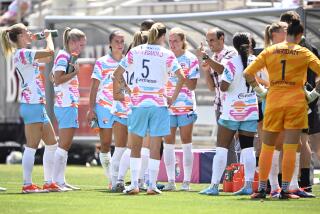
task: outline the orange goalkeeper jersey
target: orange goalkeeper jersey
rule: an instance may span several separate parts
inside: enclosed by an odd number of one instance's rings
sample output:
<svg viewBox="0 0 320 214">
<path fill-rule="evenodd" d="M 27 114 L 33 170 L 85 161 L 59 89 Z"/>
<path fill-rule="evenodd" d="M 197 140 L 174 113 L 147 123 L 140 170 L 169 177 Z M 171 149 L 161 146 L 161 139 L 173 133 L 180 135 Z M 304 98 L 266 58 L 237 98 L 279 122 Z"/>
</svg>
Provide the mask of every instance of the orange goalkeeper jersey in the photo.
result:
<svg viewBox="0 0 320 214">
<path fill-rule="evenodd" d="M 245 73 L 254 75 L 255 74 L 264 67 L 266 67 L 269 75 L 270 86 L 267 97 L 267 101 L 268 105 L 287 106 L 306 104 L 306 101 L 303 89 L 304 83 L 306 82 L 307 68 L 311 68 L 319 77 L 320 73 L 320 60 L 310 51 L 306 48 L 296 44 L 284 42 L 266 48 L 256 59 L 256 60 L 247 67 L 244 72 Z"/>
</svg>

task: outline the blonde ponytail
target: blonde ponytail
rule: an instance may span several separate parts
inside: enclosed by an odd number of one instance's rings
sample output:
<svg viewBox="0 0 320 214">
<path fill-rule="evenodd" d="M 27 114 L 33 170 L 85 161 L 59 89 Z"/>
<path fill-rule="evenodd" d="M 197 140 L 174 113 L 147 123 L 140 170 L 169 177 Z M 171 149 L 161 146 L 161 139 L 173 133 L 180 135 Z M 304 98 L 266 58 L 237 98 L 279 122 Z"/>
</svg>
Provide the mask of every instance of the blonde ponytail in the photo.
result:
<svg viewBox="0 0 320 214">
<path fill-rule="evenodd" d="M 7 57 L 11 55 L 13 52 L 15 48 L 14 46 L 18 41 L 18 35 L 22 33 L 23 31 L 27 29 L 25 25 L 21 23 L 17 23 L 19 24 L 12 25 L 11 27 L 4 29 L 0 32 L 1 45 L 5 56 Z"/>
<path fill-rule="evenodd" d="M 86 36 L 84 32 L 76 28 L 70 29 L 72 28 L 66 27 L 64 32 L 63 35 L 63 41 L 64 49 L 68 52 L 70 52 L 69 47 L 69 41 L 78 41 L 84 38 L 86 38 Z"/>
<path fill-rule="evenodd" d="M 155 23 L 155 25 L 154 23 L 149 31 L 148 44 L 155 44 L 158 39 L 163 35 L 166 33 L 166 28 L 164 24 L 160 23 Z"/>
<path fill-rule="evenodd" d="M 270 27 L 272 25 L 267 25 L 265 29 L 264 36 L 264 46 L 265 48 L 270 46 L 271 44 L 271 38 L 270 31 L 269 33 Z"/>
</svg>

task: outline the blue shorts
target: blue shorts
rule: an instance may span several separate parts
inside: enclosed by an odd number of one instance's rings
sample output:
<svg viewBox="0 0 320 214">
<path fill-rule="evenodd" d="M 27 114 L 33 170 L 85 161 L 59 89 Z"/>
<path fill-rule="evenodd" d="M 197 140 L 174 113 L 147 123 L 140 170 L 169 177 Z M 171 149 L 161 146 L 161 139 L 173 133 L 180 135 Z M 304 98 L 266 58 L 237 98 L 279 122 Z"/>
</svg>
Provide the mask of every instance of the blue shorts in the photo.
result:
<svg viewBox="0 0 320 214">
<path fill-rule="evenodd" d="M 56 107 L 55 105 L 54 109 L 54 113 L 57 120 L 59 129 L 70 128 L 79 128 L 78 115 L 78 108 L 76 107 Z"/>
<path fill-rule="evenodd" d="M 21 103 L 20 106 L 20 114 L 23 119 L 24 123 L 24 124 L 41 123 L 49 123 L 49 119 L 44 104 L 31 104 Z"/>
<path fill-rule="evenodd" d="M 258 124 L 257 120 L 243 121 L 235 121 L 219 119 L 218 121 L 219 125 L 223 126 L 231 130 L 237 131 L 240 130 L 249 132 L 253 132 L 253 133 L 257 132 L 257 124 Z"/>
<path fill-rule="evenodd" d="M 197 120 L 197 114 L 195 113 L 191 113 L 193 114 L 177 115 L 170 115 L 170 126 L 171 128 L 175 127 L 179 127 L 186 126 L 193 123 Z"/>
<path fill-rule="evenodd" d="M 116 115 L 113 115 L 113 123 L 116 122 L 118 122 L 125 126 L 127 126 L 127 121 L 128 119 L 127 118 L 123 118 Z"/>
<path fill-rule="evenodd" d="M 154 107 L 138 107 L 132 108 L 132 113 L 129 115 L 128 120 L 128 131 L 137 135 L 141 137 L 145 137 L 148 130 L 151 137 L 153 137 L 166 136 L 170 134 L 170 121 L 169 112 L 167 108 L 168 107 L 158 107 L 152 106 Z"/>
<path fill-rule="evenodd" d="M 100 128 L 108 128 L 108 129 L 112 128 L 114 120 L 113 119 L 114 115 L 110 113 L 110 111 L 109 109 L 102 106 L 98 104 L 96 104 L 95 107 L 95 111 L 97 116 L 99 127 Z"/>
</svg>

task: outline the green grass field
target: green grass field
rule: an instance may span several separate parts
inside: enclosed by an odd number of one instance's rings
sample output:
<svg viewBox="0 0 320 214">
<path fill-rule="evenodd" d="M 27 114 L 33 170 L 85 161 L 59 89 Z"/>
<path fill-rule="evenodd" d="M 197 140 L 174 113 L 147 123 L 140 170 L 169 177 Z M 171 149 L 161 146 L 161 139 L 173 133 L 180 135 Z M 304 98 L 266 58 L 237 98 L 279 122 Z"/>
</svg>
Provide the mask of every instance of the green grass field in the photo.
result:
<svg viewBox="0 0 320 214">
<path fill-rule="evenodd" d="M 320 186 L 314 186 L 314 192 L 318 197 L 315 199 L 303 199 L 286 201 L 272 200 L 267 199 L 263 201 L 253 201 L 246 197 L 236 197 L 226 193 L 222 193 L 220 197 L 204 196 L 196 193 L 207 186 L 204 184 L 192 184 L 192 192 L 167 192 L 160 195 L 152 196 L 148 196 L 142 193 L 136 196 L 128 196 L 118 193 L 111 193 L 106 190 L 106 183 L 101 167 L 88 167 L 68 166 L 67 171 L 67 179 L 69 183 L 80 186 L 82 190 L 78 191 L 59 193 L 27 194 L 20 194 L 21 190 L 22 170 L 20 165 L 0 165 L 0 187 L 7 187 L 7 191 L 0 193 L 0 214 L 19 213 L 41 213 L 45 214 L 70 213 L 84 214 L 93 213 L 134 213 L 141 214 L 148 213 L 152 214 L 161 213 L 165 213 L 169 214 L 174 213 L 182 214 L 191 213 L 256 213 L 260 214 L 265 213 L 271 213 L 275 214 L 282 213 L 320 213 Z M 34 168 L 33 179 L 35 184 L 42 185 L 43 174 L 41 165 Z"/>
</svg>

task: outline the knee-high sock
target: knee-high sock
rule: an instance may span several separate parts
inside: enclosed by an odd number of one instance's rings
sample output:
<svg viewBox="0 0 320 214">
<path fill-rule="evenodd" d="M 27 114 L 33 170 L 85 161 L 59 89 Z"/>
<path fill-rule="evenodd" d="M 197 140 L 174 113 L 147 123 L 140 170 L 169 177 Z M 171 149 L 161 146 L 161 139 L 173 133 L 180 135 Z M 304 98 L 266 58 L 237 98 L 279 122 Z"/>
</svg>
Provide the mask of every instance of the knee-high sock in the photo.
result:
<svg viewBox="0 0 320 214">
<path fill-rule="evenodd" d="M 168 144 L 164 143 L 164 161 L 168 178 L 168 182 L 175 182 L 175 166 L 176 160 L 175 153 L 174 148 L 175 150 L 175 145 L 173 144 Z"/>
<path fill-rule="evenodd" d="M 270 146 L 266 144 L 264 144 L 263 142 L 262 147 L 259 160 L 259 190 L 264 189 L 264 191 L 267 187 L 267 182 L 268 178 L 272 163 L 272 159 L 275 146 Z"/>
<path fill-rule="evenodd" d="M 244 168 L 245 174 L 246 187 L 248 188 L 252 188 L 252 183 L 254 179 L 255 170 L 256 166 L 256 162 L 254 149 L 255 148 L 252 147 L 243 149 L 242 148 L 241 155 L 243 155 Z M 247 186 L 248 185 L 250 186 Z"/>
<path fill-rule="evenodd" d="M 53 177 L 53 182 L 55 182 L 60 185 L 65 183 L 64 182 L 66 164 L 68 156 L 68 151 L 65 150 L 59 147 L 56 150 L 54 158 L 54 162 Z"/>
<path fill-rule="evenodd" d="M 300 168 L 299 166 L 300 164 L 300 153 L 297 152 L 296 154 L 295 167 L 294 171 L 289 187 L 290 190 L 295 190 L 299 188 L 298 180 Z"/>
<path fill-rule="evenodd" d="M 137 188 L 138 188 L 138 182 L 139 174 L 141 167 L 141 158 L 136 158 L 130 157 L 130 163 L 131 179 L 131 185 Z"/>
<path fill-rule="evenodd" d="M 211 187 L 214 185 L 219 185 L 220 183 L 221 178 L 226 166 L 227 162 L 227 157 L 228 149 L 221 147 L 217 147 L 216 149 L 216 153 L 213 159 L 212 170 Z"/>
<path fill-rule="evenodd" d="M 110 166 L 111 158 L 111 154 L 110 152 L 104 153 L 100 152 L 99 157 L 101 164 L 104 170 L 105 175 L 109 181 L 110 183 Z"/>
<path fill-rule="evenodd" d="M 28 185 L 32 184 L 32 173 L 34 164 L 36 149 L 31 148 L 26 146 L 23 155 L 22 161 L 23 173 L 23 181 L 24 185 Z"/>
<path fill-rule="evenodd" d="M 275 149 L 273 155 L 272 160 L 272 164 L 271 169 L 269 174 L 269 178 L 271 189 L 271 191 L 274 191 L 280 188 L 278 180 L 279 168 L 279 163 L 280 151 L 276 150 Z"/>
<path fill-rule="evenodd" d="M 193 164 L 193 158 L 192 147 L 192 143 L 187 143 L 189 144 L 182 144 L 183 154 L 183 159 L 184 177 L 184 181 L 189 182 L 191 181 L 192 170 Z"/>
<path fill-rule="evenodd" d="M 147 148 L 143 147 L 141 150 L 141 167 L 139 175 L 139 180 L 143 181 L 144 183 L 145 174 L 148 168 L 148 164 L 150 155 L 150 150 Z"/>
<path fill-rule="evenodd" d="M 158 175 L 159 170 L 160 160 L 158 160 L 150 158 L 149 161 L 149 167 L 148 165 L 149 171 L 149 188 L 156 188 L 156 183 Z"/>
<path fill-rule="evenodd" d="M 119 170 L 118 175 L 118 182 L 123 182 L 125 178 L 125 176 L 130 166 L 130 159 L 131 153 L 131 149 L 127 148 L 125 152 L 123 154 L 120 160 Z"/>
<path fill-rule="evenodd" d="M 282 187 L 283 191 L 287 191 L 294 172 L 295 166 L 296 155 L 298 144 L 284 144 L 283 147 L 283 152 L 282 171 Z"/>
<path fill-rule="evenodd" d="M 53 144 L 55 145 L 45 145 L 45 148 L 43 156 L 43 160 L 44 176 L 44 182 L 47 183 L 52 183 L 53 170 L 54 166 L 54 160 L 55 152 L 58 146 L 58 144 Z"/>
<path fill-rule="evenodd" d="M 113 155 L 111 159 L 111 173 L 112 179 L 111 177 L 112 186 L 115 187 L 117 182 L 119 169 L 120 161 L 123 154 L 126 149 L 125 147 L 115 147 L 115 149 Z"/>
</svg>

